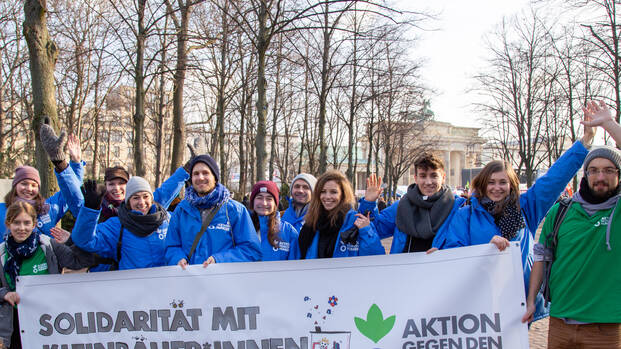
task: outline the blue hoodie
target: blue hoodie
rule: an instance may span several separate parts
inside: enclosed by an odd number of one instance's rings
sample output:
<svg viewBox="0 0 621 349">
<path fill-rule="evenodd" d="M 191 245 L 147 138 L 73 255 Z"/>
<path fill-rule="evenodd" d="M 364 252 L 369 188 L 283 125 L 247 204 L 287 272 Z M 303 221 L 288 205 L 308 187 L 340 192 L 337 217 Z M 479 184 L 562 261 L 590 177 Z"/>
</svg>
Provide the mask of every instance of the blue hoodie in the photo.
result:
<svg viewBox="0 0 621 349">
<path fill-rule="evenodd" d="M 357 211 L 351 210 L 347 213 L 338 235 L 333 254 L 333 258 L 358 256 L 377 255 L 385 254 L 385 250 L 381 243 L 380 239 L 372 225 L 367 226 L 359 230 L 358 241 L 354 244 L 345 244 L 341 238 L 341 233 L 353 227 L 356 219 Z M 312 242 L 307 251 L 306 255 L 306 259 L 314 259 L 318 258 L 318 250 L 319 232 L 317 231 Z"/>
<path fill-rule="evenodd" d="M 292 225 L 282 220 L 279 221 L 278 243 L 278 247 L 273 246 L 268 239 L 268 216 L 259 216 L 260 236 L 262 259 L 264 261 L 287 260 L 296 260 L 300 259 L 300 251 L 298 241 L 299 234 Z"/>
<path fill-rule="evenodd" d="M 202 264 L 212 255 L 217 263 L 234 262 L 248 262 L 261 260 L 261 252 L 260 243 L 248 212 L 243 205 L 233 200 L 228 200 L 220 208 L 211 221 L 209 226 L 201 237 L 194 253 L 188 263 L 193 264 Z M 182 259 L 187 259 L 196 235 L 200 232 L 202 221 L 200 211 L 187 200 L 183 200 L 178 205 L 172 215 L 166 240 L 166 265 L 175 265 Z"/>
</svg>

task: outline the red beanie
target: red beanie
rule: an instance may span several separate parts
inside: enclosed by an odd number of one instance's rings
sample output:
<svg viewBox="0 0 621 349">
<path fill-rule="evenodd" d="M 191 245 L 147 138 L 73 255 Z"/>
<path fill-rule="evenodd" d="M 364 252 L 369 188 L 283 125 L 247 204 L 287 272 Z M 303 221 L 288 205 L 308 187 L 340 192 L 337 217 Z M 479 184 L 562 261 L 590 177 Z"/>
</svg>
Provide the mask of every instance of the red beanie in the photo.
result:
<svg viewBox="0 0 621 349">
<path fill-rule="evenodd" d="M 38 170 L 30 166 L 24 165 L 19 167 L 15 171 L 15 175 L 12 183 L 12 187 L 14 187 L 20 182 L 26 179 L 29 179 L 35 181 L 41 187 L 41 182 Z"/>
<path fill-rule="evenodd" d="M 275 182 L 269 181 L 259 181 L 253 186 L 250 198 L 250 207 L 254 207 L 254 199 L 257 194 L 266 192 L 272 195 L 274 198 L 276 206 L 276 209 L 278 209 L 279 201 L 279 190 Z"/>
</svg>

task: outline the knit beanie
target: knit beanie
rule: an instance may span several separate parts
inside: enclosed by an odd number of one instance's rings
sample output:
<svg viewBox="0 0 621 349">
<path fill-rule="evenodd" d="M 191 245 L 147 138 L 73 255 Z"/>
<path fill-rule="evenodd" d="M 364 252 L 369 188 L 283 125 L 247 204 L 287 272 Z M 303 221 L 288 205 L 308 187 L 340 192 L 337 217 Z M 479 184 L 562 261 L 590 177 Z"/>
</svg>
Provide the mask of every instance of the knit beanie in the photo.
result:
<svg viewBox="0 0 621 349">
<path fill-rule="evenodd" d="M 139 192 L 148 192 L 152 197 L 152 190 L 148 182 L 144 178 L 136 176 L 134 176 L 129 179 L 126 186 L 126 190 L 125 203 L 128 204 L 130 197 L 135 194 Z"/>
<path fill-rule="evenodd" d="M 276 207 L 278 207 L 279 201 L 279 190 L 275 182 L 269 181 L 259 181 L 253 186 L 250 198 L 250 207 L 254 207 L 254 200 L 256 196 L 260 193 L 268 193 L 273 196 L 275 201 Z"/>
<path fill-rule="evenodd" d="M 104 180 L 106 181 L 110 181 L 116 178 L 124 179 L 126 183 L 129 179 L 129 174 L 127 170 L 120 166 L 116 166 L 114 167 L 110 167 L 105 169 Z"/>
<path fill-rule="evenodd" d="M 15 175 L 12 183 L 12 187 L 14 187 L 23 180 L 28 179 L 35 181 L 41 187 L 41 182 L 38 170 L 33 167 L 24 165 L 18 167 L 15 171 Z"/>
<path fill-rule="evenodd" d="M 306 181 L 309 185 L 311 189 L 311 192 L 313 192 L 317 181 L 316 177 L 310 174 L 306 173 L 300 173 L 292 180 L 290 188 L 290 195 L 292 195 L 293 184 L 299 179 Z"/>
<path fill-rule="evenodd" d="M 610 160 L 615 166 L 619 170 L 621 170 L 621 153 L 618 149 L 611 147 L 607 146 L 603 146 L 598 148 L 591 150 L 587 155 L 584 162 L 584 168 L 585 174 L 591 161 L 596 158 L 604 158 Z"/>
<path fill-rule="evenodd" d="M 220 172 L 219 167 L 216 161 L 210 156 L 206 154 L 202 154 L 202 155 L 195 156 L 192 160 L 189 168 L 190 168 L 190 177 L 191 179 L 193 167 L 198 163 L 201 162 L 207 165 L 210 169 L 215 178 L 216 182 L 219 182 Z"/>
</svg>

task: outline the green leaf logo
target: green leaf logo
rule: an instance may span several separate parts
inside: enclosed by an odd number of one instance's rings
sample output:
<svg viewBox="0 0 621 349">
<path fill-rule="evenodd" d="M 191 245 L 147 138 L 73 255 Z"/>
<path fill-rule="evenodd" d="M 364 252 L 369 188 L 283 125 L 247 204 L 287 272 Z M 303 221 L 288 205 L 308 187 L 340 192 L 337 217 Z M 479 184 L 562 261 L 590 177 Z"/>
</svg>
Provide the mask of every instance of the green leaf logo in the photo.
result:
<svg viewBox="0 0 621 349">
<path fill-rule="evenodd" d="M 354 319 L 356 326 L 360 332 L 363 335 L 376 343 L 388 334 L 393 328 L 395 321 L 395 315 L 389 317 L 384 319 L 381 309 L 375 304 L 373 304 L 368 311 L 366 320 L 356 317 Z"/>
</svg>

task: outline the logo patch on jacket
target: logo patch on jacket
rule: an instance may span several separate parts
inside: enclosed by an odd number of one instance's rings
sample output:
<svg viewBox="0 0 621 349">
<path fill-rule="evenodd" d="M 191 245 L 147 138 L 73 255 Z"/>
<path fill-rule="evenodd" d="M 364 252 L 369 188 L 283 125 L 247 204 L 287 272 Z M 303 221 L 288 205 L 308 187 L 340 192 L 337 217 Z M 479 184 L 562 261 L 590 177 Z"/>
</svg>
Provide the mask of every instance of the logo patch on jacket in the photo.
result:
<svg viewBox="0 0 621 349">
<path fill-rule="evenodd" d="M 278 247 L 272 247 L 273 251 L 276 252 L 280 250 L 280 251 L 289 252 L 290 248 L 290 243 L 288 242 L 282 241 L 278 241 Z"/>
<path fill-rule="evenodd" d="M 48 269 L 48 267 L 47 263 L 41 263 L 43 264 L 33 265 L 33 273 L 36 274 L 42 271 L 44 271 Z"/>
</svg>

